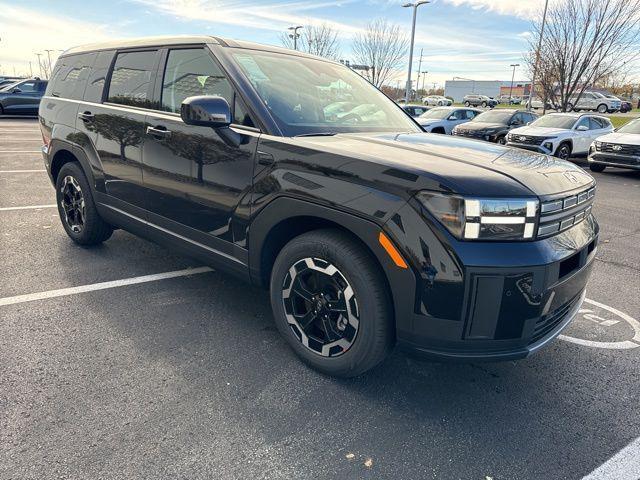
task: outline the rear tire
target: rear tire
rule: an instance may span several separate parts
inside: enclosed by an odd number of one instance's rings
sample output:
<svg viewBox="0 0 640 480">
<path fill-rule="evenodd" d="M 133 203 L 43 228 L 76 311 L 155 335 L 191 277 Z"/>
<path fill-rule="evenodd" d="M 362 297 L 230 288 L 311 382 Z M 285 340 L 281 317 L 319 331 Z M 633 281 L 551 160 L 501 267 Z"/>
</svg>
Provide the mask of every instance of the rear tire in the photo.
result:
<svg viewBox="0 0 640 480">
<path fill-rule="evenodd" d="M 393 311 L 389 292 L 382 272 L 377 263 L 368 251 L 349 235 L 338 230 L 326 229 L 305 233 L 291 240 L 280 252 L 274 264 L 270 282 L 271 302 L 276 325 L 288 344 L 303 361 L 315 369 L 327 375 L 342 377 L 351 377 L 359 375 L 381 363 L 390 351 L 394 342 Z M 342 313 L 330 307 L 341 305 Z"/>
<path fill-rule="evenodd" d="M 589 166 L 590 170 L 593 172 L 600 173 L 604 171 L 606 167 L 606 165 L 594 163 L 590 163 Z"/>
<path fill-rule="evenodd" d="M 63 165 L 56 179 L 56 197 L 58 209 L 62 224 L 69 237 L 79 245 L 88 246 L 100 244 L 110 238 L 114 229 L 101 218 L 96 208 L 92 195 L 89 183 L 80 165 L 74 161 Z"/>
</svg>

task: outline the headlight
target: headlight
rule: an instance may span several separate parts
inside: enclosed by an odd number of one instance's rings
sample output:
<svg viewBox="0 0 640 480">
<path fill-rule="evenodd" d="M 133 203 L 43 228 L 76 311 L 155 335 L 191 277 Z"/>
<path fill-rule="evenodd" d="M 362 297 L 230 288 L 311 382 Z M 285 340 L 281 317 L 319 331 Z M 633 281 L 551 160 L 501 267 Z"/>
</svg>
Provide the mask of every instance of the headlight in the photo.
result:
<svg viewBox="0 0 640 480">
<path fill-rule="evenodd" d="M 596 151 L 601 151 L 602 144 L 603 143 L 599 141 L 595 141 L 594 143 Z"/>
<path fill-rule="evenodd" d="M 539 205 L 537 199 L 511 199 L 465 198 L 460 196 L 431 192 L 420 192 L 416 197 L 425 208 L 455 237 L 462 240 L 533 240 Z"/>
</svg>

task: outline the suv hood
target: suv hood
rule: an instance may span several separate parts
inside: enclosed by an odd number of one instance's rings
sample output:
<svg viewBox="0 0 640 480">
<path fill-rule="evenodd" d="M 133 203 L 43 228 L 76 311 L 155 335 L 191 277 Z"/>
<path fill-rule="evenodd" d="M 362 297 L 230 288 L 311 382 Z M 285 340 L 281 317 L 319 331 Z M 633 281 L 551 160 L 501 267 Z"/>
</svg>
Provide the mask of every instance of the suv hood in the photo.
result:
<svg viewBox="0 0 640 480">
<path fill-rule="evenodd" d="M 424 126 L 428 126 L 440 123 L 444 123 L 445 120 L 441 119 L 435 119 L 431 118 L 427 119 L 419 118 L 419 117 L 415 119 L 419 124 Z"/>
<path fill-rule="evenodd" d="M 520 127 L 511 130 L 511 133 L 517 135 L 544 136 L 554 136 L 571 131 L 567 129 L 547 127 L 523 126 L 525 127 Z"/>
<path fill-rule="evenodd" d="M 615 143 L 633 145 L 640 145 L 640 134 L 621 133 L 617 132 L 613 132 L 599 137 L 595 140 L 610 143 Z"/>
<path fill-rule="evenodd" d="M 463 123 L 464 127 L 459 127 L 465 130 L 475 131 L 489 129 L 503 129 L 507 127 L 505 124 L 497 123 L 492 123 L 476 121 L 470 121 L 470 122 Z"/>
<path fill-rule="evenodd" d="M 526 195 L 547 196 L 586 187 L 594 183 L 594 179 L 582 169 L 571 163 L 552 157 L 536 153 L 473 140 L 426 133 L 408 133 L 404 134 L 340 134 L 328 136 L 296 138 L 298 145 L 344 157 L 338 168 L 343 175 L 350 174 L 376 182 L 394 183 L 406 190 L 437 189 L 468 195 L 487 196 L 521 196 Z M 374 163 L 383 167 L 372 172 L 371 167 L 364 167 L 358 160 Z"/>
</svg>

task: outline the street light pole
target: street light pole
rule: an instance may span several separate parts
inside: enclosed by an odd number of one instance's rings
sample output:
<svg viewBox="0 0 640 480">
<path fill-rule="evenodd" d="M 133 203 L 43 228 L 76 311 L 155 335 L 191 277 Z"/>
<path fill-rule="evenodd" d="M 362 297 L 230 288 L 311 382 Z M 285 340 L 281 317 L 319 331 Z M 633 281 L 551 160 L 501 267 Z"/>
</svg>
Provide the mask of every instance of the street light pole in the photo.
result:
<svg viewBox="0 0 640 480">
<path fill-rule="evenodd" d="M 297 26 L 292 26 L 287 29 L 291 31 L 294 33 L 290 34 L 289 33 L 290 38 L 293 38 L 294 46 L 294 50 L 297 50 L 297 39 L 300 35 L 297 33 L 299 29 L 303 28 L 302 24 Z"/>
<path fill-rule="evenodd" d="M 410 46 L 408 72 L 405 95 L 405 103 L 409 102 L 410 93 L 412 84 L 411 79 L 412 72 L 413 52 L 415 36 L 415 28 L 416 22 L 417 10 L 420 5 L 430 3 L 430 0 L 420 0 L 414 3 L 408 3 L 401 6 L 406 8 L 411 7 L 413 8 L 412 28 Z"/>
<path fill-rule="evenodd" d="M 41 78 L 43 77 L 42 70 L 42 65 L 40 57 L 43 54 L 39 53 L 34 54 L 38 57 L 38 62 L 40 77 Z"/>
<path fill-rule="evenodd" d="M 512 103 L 512 93 L 514 80 L 515 72 L 516 67 L 518 67 L 521 65 L 519 64 L 512 64 L 509 66 L 513 68 L 512 75 L 511 83 L 510 85 L 509 102 L 510 106 Z"/>
<path fill-rule="evenodd" d="M 51 61 L 50 52 L 55 50 L 48 49 L 44 49 L 47 53 L 49 69 L 49 72 L 47 76 L 50 77 L 52 72 L 52 66 Z"/>
<path fill-rule="evenodd" d="M 423 71 L 422 74 L 423 74 L 422 85 L 422 90 L 424 90 L 426 81 L 426 75 L 430 72 L 426 71 Z"/>
<path fill-rule="evenodd" d="M 530 91 L 529 99 L 527 103 L 527 108 L 529 111 L 531 110 L 532 100 L 535 90 L 535 85 L 537 73 L 539 59 L 541 46 L 543 38 L 546 21 L 549 0 L 545 0 L 545 3 L 541 28 L 538 44 L 535 55 L 534 66 L 531 84 Z M 546 104 L 546 102 L 543 102 L 543 108 Z"/>
</svg>

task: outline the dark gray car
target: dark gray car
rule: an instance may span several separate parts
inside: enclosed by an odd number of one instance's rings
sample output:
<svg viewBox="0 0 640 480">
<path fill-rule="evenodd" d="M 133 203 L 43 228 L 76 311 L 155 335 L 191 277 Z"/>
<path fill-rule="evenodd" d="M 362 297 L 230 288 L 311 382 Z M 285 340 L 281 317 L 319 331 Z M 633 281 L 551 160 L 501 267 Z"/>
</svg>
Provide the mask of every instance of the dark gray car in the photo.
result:
<svg viewBox="0 0 640 480">
<path fill-rule="evenodd" d="M 18 114 L 37 115 L 40 102 L 43 95 L 49 82 L 37 79 L 29 79 L 8 86 L 0 90 L 0 114 Z"/>
</svg>

